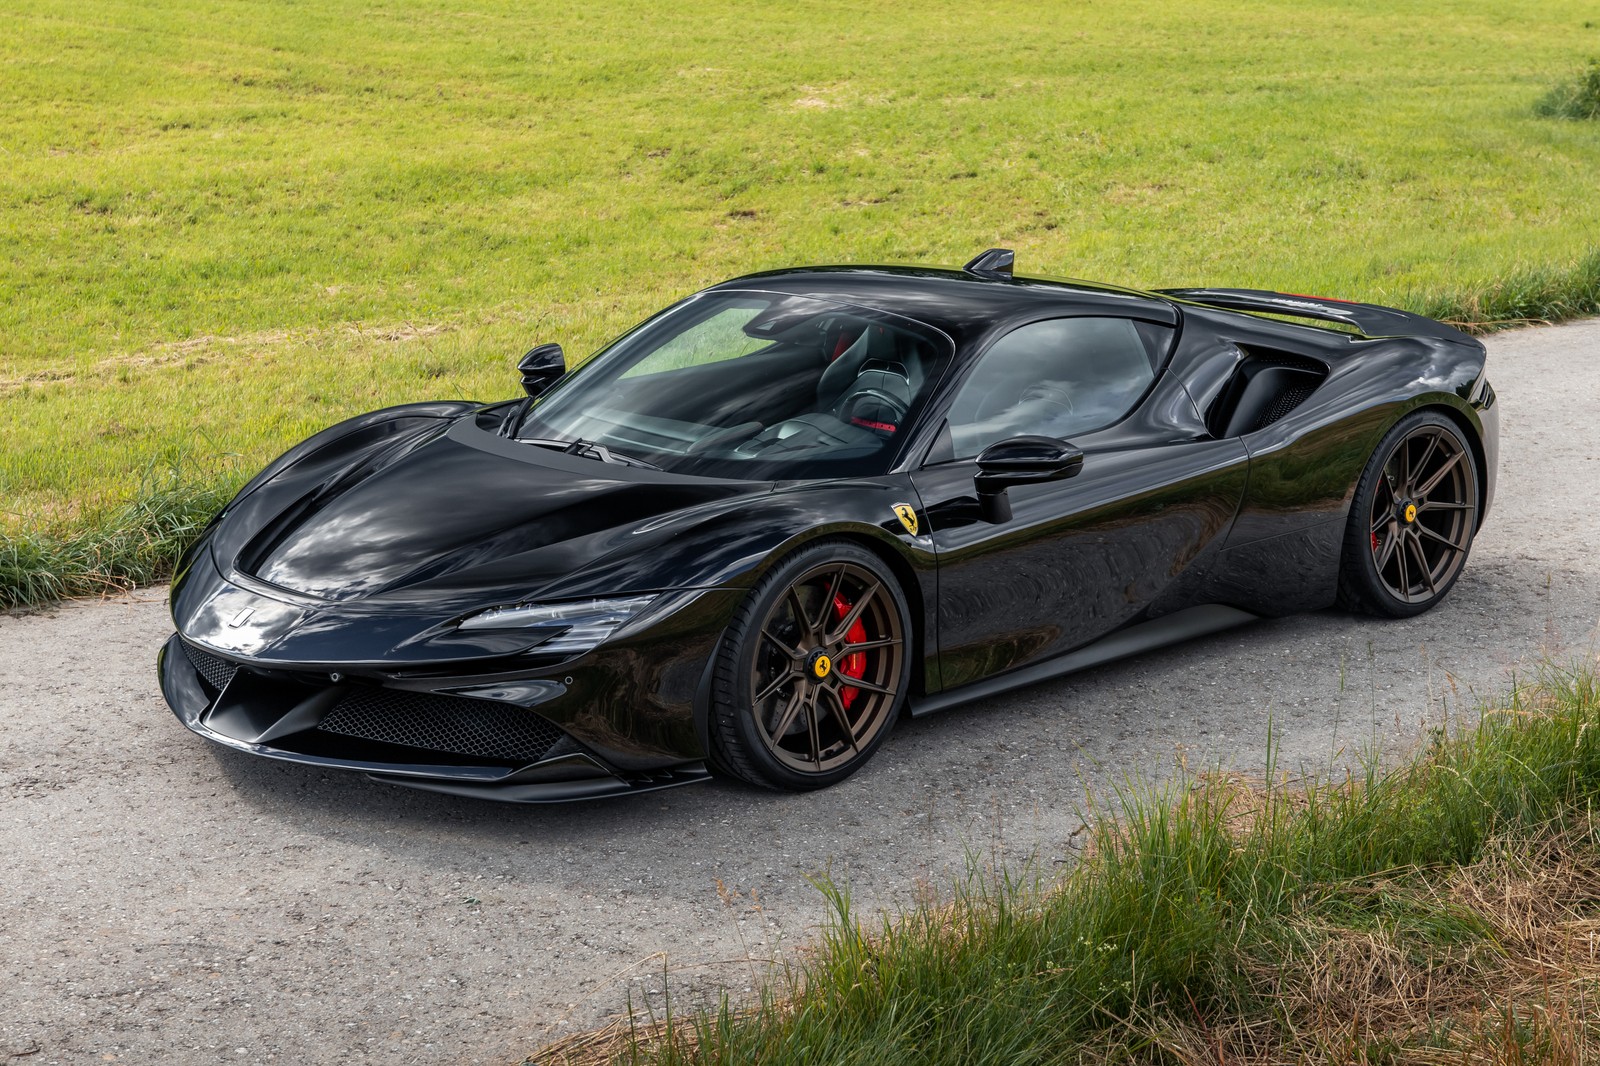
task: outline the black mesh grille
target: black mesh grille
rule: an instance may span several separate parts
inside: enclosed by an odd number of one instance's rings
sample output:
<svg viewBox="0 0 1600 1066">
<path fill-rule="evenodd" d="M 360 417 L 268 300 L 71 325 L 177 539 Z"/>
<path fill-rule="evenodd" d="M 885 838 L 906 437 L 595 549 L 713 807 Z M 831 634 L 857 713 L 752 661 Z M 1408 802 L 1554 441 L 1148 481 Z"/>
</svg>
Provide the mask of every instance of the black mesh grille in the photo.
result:
<svg viewBox="0 0 1600 1066">
<path fill-rule="evenodd" d="M 319 728 L 326 732 L 402 746 L 500 760 L 532 761 L 541 757 L 564 736 L 559 729 L 530 710 L 488 701 L 380 688 L 363 688 L 352 691 L 322 720 Z"/>
<path fill-rule="evenodd" d="M 1277 395 L 1263 413 L 1259 422 L 1255 429 L 1259 429 L 1276 422 L 1302 403 L 1316 389 L 1314 384 L 1289 386 Z"/>
<path fill-rule="evenodd" d="M 210 687 L 220 692 L 232 679 L 238 668 L 236 664 L 185 642 L 183 646 L 189 661 Z"/>
</svg>

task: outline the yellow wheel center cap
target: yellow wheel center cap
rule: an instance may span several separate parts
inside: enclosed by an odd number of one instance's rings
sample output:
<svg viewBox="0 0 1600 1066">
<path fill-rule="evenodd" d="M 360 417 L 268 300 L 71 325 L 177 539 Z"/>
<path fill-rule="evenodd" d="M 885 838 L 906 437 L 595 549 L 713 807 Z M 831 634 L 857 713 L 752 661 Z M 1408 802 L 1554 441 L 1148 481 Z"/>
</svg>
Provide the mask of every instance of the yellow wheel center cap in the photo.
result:
<svg viewBox="0 0 1600 1066">
<path fill-rule="evenodd" d="M 831 673 L 832 665 L 831 658 L 825 654 L 818 654 L 813 660 L 811 668 L 816 679 L 821 680 L 826 678 Z"/>
<path fill-rule="evenodd" d="M 1417 514 L 1417 506 L 1413 503 L 1408 503 L 1405 508 L 1404 513 L 1404 521 L 1409 524 L 1415 521 Z"/>
</svg>

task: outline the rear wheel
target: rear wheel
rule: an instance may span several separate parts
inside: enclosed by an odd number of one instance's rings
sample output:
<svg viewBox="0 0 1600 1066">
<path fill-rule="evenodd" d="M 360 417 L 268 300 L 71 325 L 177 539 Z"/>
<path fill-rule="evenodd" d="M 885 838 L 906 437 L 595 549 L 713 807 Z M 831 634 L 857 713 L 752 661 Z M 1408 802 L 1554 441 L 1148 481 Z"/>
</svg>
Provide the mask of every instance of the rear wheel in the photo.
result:
<svg viewBox="0 0 1600 1066">
<path fill-rule="evenodd" d="M 1471 451 L 1457 424 L 1439 413 L 1423 411 L 1404 418 L 1385 437 L 1365 469 L 1353 500 L 1343 552 L 1340 596 L 1348 606 L 1381 616 L 1404 617 L 1420 614 L 1442 600 L 1462 572 L 1477 527 L 1479 502 L 1478 481 Z"/>
<path fill-rule="evenodd" d="M 825 542 L 798 552 L 780 564 L 757 585 L 735 617 L 719 651 L 714 678 L 711 728 L 712 760 L 719 769 L 750 782 L 775 789 L 807 790 L 825 787 L 847 777 L 867 761 L 890 730 L 902 706 L 909 676 L 909 612 L 897 581 L 877 556 L 849 542 Z"/>
</svg>

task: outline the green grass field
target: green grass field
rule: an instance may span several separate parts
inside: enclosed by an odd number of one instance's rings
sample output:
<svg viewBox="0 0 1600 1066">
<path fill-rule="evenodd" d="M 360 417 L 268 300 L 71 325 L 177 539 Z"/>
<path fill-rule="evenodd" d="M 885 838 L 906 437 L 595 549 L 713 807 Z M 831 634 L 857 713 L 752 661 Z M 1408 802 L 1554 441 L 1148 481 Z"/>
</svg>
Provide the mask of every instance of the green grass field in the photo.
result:
<svg viewBox="0 0 1600 1066">
<path fill-rule="evenodd" d="M 1561 0 L 1459 2 L 994 4 L 809 2 L 690 5 L 623 0 L 521 4 L 491 0 L 256 2 L 241 0 L 10 0 L 0 45 L 0 522 L 13 531 L 71 523 L 128 498 L 153 471 L 233 478 L 307 432 L 361 409 L 422 398 L 513 394 L 512 359 L 535 341 L 557 340 L 578 358 L 662 303 L 739 272 L 806 262 L 961 262 L 990 244 L 1016 247 L 1021 269 L 1143 285 L 1201 283 L 1276 287 L 1453 309 L 1513 275 L 1544 293 L 1600 246 L 1600 123 L 1537 116 L 1535 103 L 1600 51 L 1600 10 Z M 1543 313 L 1538 297 L 1494 314 Z"/>
</svg>

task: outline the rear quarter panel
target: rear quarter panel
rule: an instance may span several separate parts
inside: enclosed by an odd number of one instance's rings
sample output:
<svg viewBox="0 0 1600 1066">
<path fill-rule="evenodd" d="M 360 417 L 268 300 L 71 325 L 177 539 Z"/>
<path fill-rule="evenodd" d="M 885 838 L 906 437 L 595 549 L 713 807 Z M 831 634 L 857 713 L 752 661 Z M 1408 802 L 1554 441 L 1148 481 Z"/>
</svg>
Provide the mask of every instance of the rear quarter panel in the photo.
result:
<svg viewBox="0 0 1600 1066">
<path fill-rule="evenodd" d="M 1215 567 L 1207 594 L 1217 601 L 1261 613 L 1278 614 L 1329 606 L 1336 597 L 1339 560 L 1352 494 L 1364 468 L 1387 431 L 1410 412 L 1427 406 L 1447 411 L 1458 421 L 1476 450 L 1486 499 L 1492 486 L 1494 433 L 1475 404 L 1485 372 L 1482 345 L 1430 337 L 1363 338 L 1350 334 L 1224 312 L 1186 309 L 1188 364 L 1183 370 L 1197 405 L 1204 411 L 1216 400 L 1243 348 L 1287 352 L 1315 360 L 1328 368 L 1327 378 L 1305 401 L 1280 420 L 1241 438 L 1251 456 L 1248 483 L 1236 522 Z"/>
</svg>

